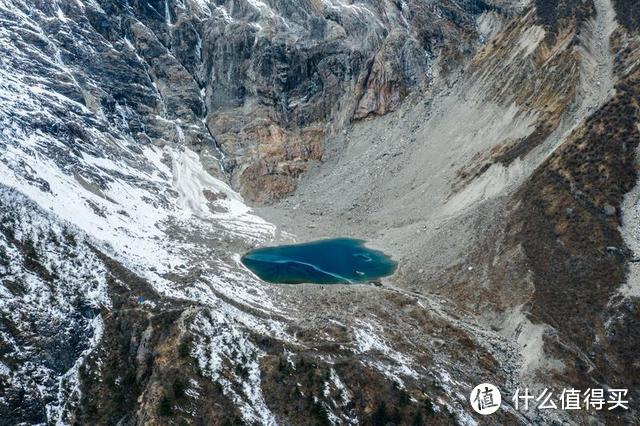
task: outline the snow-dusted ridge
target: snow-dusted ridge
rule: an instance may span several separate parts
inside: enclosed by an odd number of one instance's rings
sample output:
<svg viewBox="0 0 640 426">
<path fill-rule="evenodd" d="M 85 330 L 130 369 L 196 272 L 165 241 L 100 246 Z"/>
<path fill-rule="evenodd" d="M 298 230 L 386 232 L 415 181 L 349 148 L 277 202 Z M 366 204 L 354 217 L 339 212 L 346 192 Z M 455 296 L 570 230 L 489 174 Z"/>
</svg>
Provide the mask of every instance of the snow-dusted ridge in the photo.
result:
<svg viewBox="0 0 640 426">
<path fill-rule="evenodd" d="M 86 356 L 99 344 L 102 332 L 101 310 L 109 310 L 111 305 L 106 282 L 106 269 L 81 236 L 68 224 L 62 222 L 13 189 L 0 185 L 0 274 L 3 284 L 0 288 L 0 314 L 3 326 L 0 332 L 0 339 L 3 343 L 5 356 L 1 374 L 10 388 L 0 400 L 0 406 L 11 403 L 10 399 L 17 392 L 25 392 L 25 396 L 35 401 L 43 401 L 48 420 L 53 423 L 64 423 L 66 412 L 75 406 L 79 397 L 79 368 Z M 18 329 L 12 331 L 8 324 L 12 324 Z"/>
<path fill-rule="evenodd" d="M 245 114 L 267 118 L 251 108 L 273 101 L 248 93 L 291 78 L 287 61 L 312 69 L 323 56 L 325 31 L 331 51 L 322 65 L 325 88 L 344 79 L 349 103 L 358 75 L 367 79 L 366 55 L 375 54 L 389 32 L 398 35 L 403 57 L 419 53 L 419 63 L 407 64 L 407 78 L 431 80 L 432 55 L 419 46 L 413 14 L 422 10 L 442 29 L 453 30 L 450 23 L 437 12 L 441 2 L 434 3 L 435 16 L 418 2 L 322 0 L 318 2 L 167 0 L 129 2 L 102 0 L 0 0 L 0 388 L 10 389 L 0 396 L 0 417 L 7 412 L 24 422 L 72 424 L 92 406 L 85 398 L 100 400 L 103 409 L 142 423 L 153 423 L 166 396 L 175 392 L 172 374 L 185 379 L 185 394 L 209 414 L 236 414 L 249 424 L 307 423 L 308 417 L 288 419 L 290 397 L 300 395 L 298 411 L 313 411 L 331 424 L 360 424 L 379 404 L 404 398 L 406 415 L 431 403 L 432 414 L 453 415 L 471 423 L 460 398 L 474 369 L 459 359 L 472 349 L 476 358 L 487 354 L 486 348 L 466 338 L 479 335 L 434 308 L 388 286 L 287 287 L 270 286 L 260 281 L 239 262 L 240 253 L 288 234 L 258 216 L 229 184 L 228 170 L 246 170 L 247 159 L 267 146 L 224 140 L 236 130 L 234 114 L 229 115 L 232 131 L 227 134 L 211 122 L 241 93 L 248 98 Z M 316 76 L 280 98 L 294 114 L 311 110 L 312 120 L 325 120 L 313 111 L 326 107 L 308 101 L 321 96 L 304 85 L 320 83 Z M 114 390 L 101 382 L 121 383 L 125 375 L 141 387 L 130 407 L 109 410 Z M 227 64 L 210 56 L 228 56 L 219 42 L 246 50 Z M 234 88 L 242 73 L 265 80 L 258 86 Z M 202 413 L 182 400 L 168 408 L 194 417 Z M 452 342 L 444 352 L 429 333 Z M 338 86 L 324 96 L 344 103 Z M 272 61 L 275 69 L 258 76 L 258 68 Z M 296 167 L 307 159 L 288 153 Z M 242 125 L 238 134 L 242 140 L 251 127 Z M 452 378 L 438 373 L 443 369 L 456 371 Z M 31 405 L 21 402 L 25 389 Z M 264 57 L 264 63 L 245 59 Z M 288 169 L 288 162 L 273 167 Z"/>
<path fill-rule="evenodd" d="M 273 321 L 265 323 L 223 302 L 217 296 L 218 291 L 238 303 L 245 303 L 263 310 L 275 307 L 261 289 L 259 283 L 236 265 L 232 258 L 223 259 L 215 256 L 206 245 L 207 238 L 241 246 L 267 240 L 273 236 L 274 227 L 253 214 L 238 195 L 227 185 L 204 171 L 197 154 L 187 148 L 168 145 L 162 148 L 147 146 L 139 153 L 129 151 L 121 144 L 107 152 L 78 155 L 76 168 L 83 173 L 62 170 L 49 155 L 51 149 L 59 146 L 59 142 L 43 134 L 26 134 L 5 118 L 3 143 L 6 148 L 0 155 L 0 181 L 5 189 L 2 203 L 7 203 L 6 194 L 16 193 L 23 194 L 45 211 L 50 222 L 72 227 L 94 245 L 149 281 L 159 293 L 172 298 L 197 301 L 215 310 L 217 318 L 225 323 L 231 337 L 246 342 L 239 350 L 255 358 L 259 356 L 245 334 L 247 329 L 264 334 L 287 338 L 280 325 Z M 70 392 L 78 392 L 77 369 L 87 351 L 99 343 L 101 318 L 97 315 L 88 324 L 90 344 L 70 368 L 58 377 L 58 386 L 40 387 L 42 395 L 57 395 L 56 402 L 47 407 L 48 418 L 63 423 Z M 259 372 L 255 363 L 244 397 L 234 396 L 248 421 L 269 419 L 268 411 L 260 399 Z M 182 288 L 163 276 L 169 272 L 180 273 L 176 268 L 186 266 L 191 269 L 196 264 L 203 268 L 202 280 Z M 207 346 L 206 354 L 197 352 L 198 359 L 217 359 L 226 353 L 227 344 L 235 345 L 234 340 L 225 340 L 213 346 Z M 97 296 L 87 295 L 97 307 L 109 307 L 109 295 L 103 288 Z M 20 214 L 21 226 L 33 226 L 41 221 L 37 214 Z M 44 301 L 29 311 L 32 316 L 39 310 L 48 309 Z M 5 294 L 2 311 L 16 300 Z M 212 201 L 207 199 L 205 189 L 221 197 Z M 96 266 L 94 272 L 104 279 L 102 269 Z M 200 330 L 196 321 L 194 331 L 207 334 L 209 330 Z M 208 367 L 215 381 L 215 371 Z"/>
<path fill-rule="evenodd" d="M 1 330 L 2 338 L 9 346 L 10 364 L 3 363 L 0 374 L 10 377 L 11 390 L 34 389 L 33 401 L 47 401 L 44 421 L 66 425 L 80 397 L 78 369 L 86 357 L 101 342 L 102 310 L 110 310 L 110 296 L 105 284 L 106 268 L 89 247 L 95 247 L 148 281 L 161 296 L 190 301 L 210 309 L 225 325 L 228 335 L 245 342 L 239 349 L 254 359 L 249 382 L 238 385 L 247 390 L 240 397 L 229 387 L 229 396 L 237 400 L 247 421 L 273 418 L 262 401 L 256 357 L 260 356 L 248 339 L 248 331 L 288 339 L 282 325 L 275 320 L 263 321 L 237 307 L 275 312 L 279 310 L 256 280 L 237 265 L 230 254 L 274 237 L 274 226 L 254 215 L 235 191 L 205 170 L 198 154 L 183 144 L 182 121 L 176 121 L 177 139 L 140 145 L 125 128 L 138 115 L 126 104 L 116 104 L 114 121 L 92 102 L 92 95 L 77 84 L 78 71 L 66 64 L 38 21 L 52 23 L 54 18 L 69 25 L 77 25 L 57 9 L 56 18 L 30 17 L 21 11 L 28 7 L 22 3 L 1 1 L 0 18 L 18 20 L 17 26 L 0 28 L 0 159 L 0 203 L 4 233 L 0 242 L 3 257 L 0 272 L 4 284 L 20 281 L 10 289 L 0 285 L 0 312 L 5 320 L 20 326 L 19 336 L 33 336 L 38 343 L 20 341 Z M 75 342 L 67 362 L 56 365 L 37 354 L 54 351 L 45 337 L 51 330 L 51 321 L 64 332 L 59 336 Z M 229 338 L 216 345 L 193 348 L 203 367 L 228 353 L 227 345 L 237 345 Z M 45 40 L 44 49 L 54 55 L 14 43 L 18 32 Z M 197 266 L 203 273 L 187 285 L 168 278 L 168 274 L 183 276 Z M 54 76 L 61 74 L 84 101 L 62 92 Z M 93 46 L 86 39 L 88 52 L 105 47 L 104 40 Z M 40 265 L 31 271 L 26 265 L 36 262 L 28 256 L 37 256 Z M 85 308 L 78 310 L 73 303 L 78 299 Z M 69 258 L 59 250 L 67 250 L 74 255 Z M 78 4 L 96 9 L 96 3 Z M 87 82 L 97 90 L 100 82 Z M 230 306 L 219 295 L 235 302 Z M 215 371 L 207 367 L 215 380 Z"/>
</svg>

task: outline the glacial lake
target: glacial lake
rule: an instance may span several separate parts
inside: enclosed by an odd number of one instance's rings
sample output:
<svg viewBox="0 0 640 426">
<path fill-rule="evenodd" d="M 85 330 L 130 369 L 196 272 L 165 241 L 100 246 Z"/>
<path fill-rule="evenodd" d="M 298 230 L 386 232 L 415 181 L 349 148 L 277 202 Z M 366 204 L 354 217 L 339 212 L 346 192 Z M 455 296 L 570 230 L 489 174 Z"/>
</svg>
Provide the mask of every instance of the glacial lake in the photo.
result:
<svg viewBox="0 0 640 426">
<path fill-rule="evenodd" d="M 327 284 L 345 284 L 365 282 L 393 274 L 397 264 L 381 251 L 371 249 L 364 246 L 365 241 L 346 238 L 321 240 L 302 244 L 287 245 L 259 248 L 251 251 L 244 255 L 241 260 L 243 264 L 263 280 L 271 283 L 294 284 L 304 283 Z"/>
</svg>

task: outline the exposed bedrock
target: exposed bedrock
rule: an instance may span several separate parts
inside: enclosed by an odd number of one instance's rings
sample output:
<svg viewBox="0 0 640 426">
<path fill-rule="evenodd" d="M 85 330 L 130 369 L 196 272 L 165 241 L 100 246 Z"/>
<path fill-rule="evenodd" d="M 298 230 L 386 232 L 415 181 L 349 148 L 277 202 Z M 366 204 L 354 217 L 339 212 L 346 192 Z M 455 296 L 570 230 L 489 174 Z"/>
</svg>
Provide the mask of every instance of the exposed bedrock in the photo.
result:
<svg viewBox="0 0 640 426">
<path fill-rule="evenodd" d="M 462 0 L 393 2 L 387 1 L 348 4 L 340 1 L 222 2 L 216 4 L 194 1 L 162 1 L 133 2 L 129 7 L 113 1 L 101 1 L 99 7 L 88 3 L 85 14 L 93 27 L 109 41 L 120 43 L 122 50 L 112 62 L 126 55 L 131 62 L 120 70 L 137 75 L 148 99 L 143 103 L 135 93 L 123 93 L 117 104 L 146 105 L 148 110 L 140 111 L 142 129 L 131 129 L 142 139 L 161 139 L 172 133 L 200 151 L 220 157 L 233 183 L 250 201 L 267 202 L 291 192 L 309 161 L 323 161 L 325 137 L 338 133 L 349 122 L 395 110 L 409 93 L 427 89 L 438 60 L 447 65 L 436 68 L 453 69 L 478 46 L 475 17 L 487 9 L 503 10 L 481 2 L 467 2 Z"/>
<path fill-rule="evenodd" d="M 374 120 L 358 122 L 336 140 L 341 152 L 307 173 L 293 197 L 263 209 L 264 215 L 282 224 L 284 230 L 309 239 L 330 235 L 351 235 L 370 239 L 372 244 L 402 259 L 398 273 L 387 283 L 401 291 L 439 295 L 518 346 L 518 365 L 510 376 L 514 383 L 534 389 L 601 386 L 630 388 L 630 398 L 637 398 L 637 364 L 631 360 L 640 340 L 632 326 L 638 322 L 637 256 L 628 247 L 637 247 L 638 189 L 630 193 L 637 181 L 637 82 L 638 29 L 617 15 L 625 3 L 599 0 L 591 2 L 534 2 L 512 19 L 500 23 L 488 12 L 479 17 L 480 27 L 492 36 L 450 85 L 435 83 L 433 90 L 411 105 L 408 99 L 395 111 Z M 636 422 L 636 411 L 604 413 L 600 418 L 612 423 Z M 542 421 L 535 412 L 529 412 L 528 420 Z"/>
<path fill-rule="evenodd" d="M 638 423 L 637 409 L 604 413 L 516 412 L 508 401 L 516 387 L 629 387 L 631 401 L 638 401 L 638 253 L 637 159 L 640 35 L 628 0 L 496 1 L 252 1 L 156 0 L 150 1 L 0 0 L 0 276 L 2 283 L 0 341 L 0 411 L 25 422 L 163 423 L 183 421 L 309 424 L 326 422 L 464 424 L 483 420 L 468 407 L 468 390 L 482 379 L 500 385 L 506 404 L 494 420 L 500 424 L 574 422 Z M 361 237 L 399 260 L 398 273 L 373 286 L 275 286 L 259 281 L 238 263 L 239 255 L 256 245 L 329 236 Z M 255 204 L 270 204 L 254 214 L 225 182 L 229 182 Z"/>
</svg>

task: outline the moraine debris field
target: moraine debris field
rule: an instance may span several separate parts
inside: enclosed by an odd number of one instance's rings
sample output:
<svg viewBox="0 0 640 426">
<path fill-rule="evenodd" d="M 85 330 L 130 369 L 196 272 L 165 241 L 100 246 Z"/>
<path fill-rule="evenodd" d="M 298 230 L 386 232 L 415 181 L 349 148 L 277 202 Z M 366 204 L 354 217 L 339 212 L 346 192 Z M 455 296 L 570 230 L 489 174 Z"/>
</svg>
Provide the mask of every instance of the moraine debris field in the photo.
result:
<svg viewBox="0 0 640 426">
<path fill-rule="evenodd" d="M 40 425 L 631 425 L 640 423 L 640 191 L 638 180 L 640 129 L 640 3 L 632 0 L 0 0 L 0 425 Z"/>
</svg>

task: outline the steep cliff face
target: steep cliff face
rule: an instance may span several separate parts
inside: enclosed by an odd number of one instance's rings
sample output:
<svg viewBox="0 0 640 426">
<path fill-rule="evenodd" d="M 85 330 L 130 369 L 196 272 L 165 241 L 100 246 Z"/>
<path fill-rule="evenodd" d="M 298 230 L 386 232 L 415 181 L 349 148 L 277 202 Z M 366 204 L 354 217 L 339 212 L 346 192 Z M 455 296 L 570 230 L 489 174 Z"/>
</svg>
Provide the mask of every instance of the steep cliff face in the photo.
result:
<svg viewBox="0 0 640 426">
<path fill-rule="evenodd" d="M 294 189 L 296 180 L 305 169 L 307 161 L 322 161 L 324 137 L 341 130 L 350 120 L 364 118 L 372 114 L 383 114 L 396 108 L 409 92 L 424 89 L 431 79 L 431 68 L 446 46 L 458 46 L 461 56 L 474 46 L 473 16 L 483 7 L 468 8 L 464 2 L 378 2 L 349 4 L 337 1 L 314 2 L 249 3 L 243 7 L 231 2 L 220 4 L 203 22 L 201 75 L 205 86 L 208 111 L 207 124 L 223 151 L 230 157 L 229 168 L 235 185 L 252 200 L 262 202 L 281 197 Z"/>
<path fill-rule="evenodd" d="M 224 165 L 235 186 L 251 200 L 262 202 L 283 196 L 294 189 L 296 180 L 309 161 L 322 161 L 324 136 L 340 131 L 346 122 L 394 110 L 409 92 L 425 89 L 430 80 L 433 63 L 442 55 L 450 68 L 476 46 L 474 16 L 489 7 L 481 2 L 399 2 L 381 1 L 351 4 L 337 1 L 275 2 L 220 2 L 214 5 L 206 2 L 163 0 L 120 5 L 116 1 L 87 6 L 87 18 L 95 30 L 109 41 L 122 44 L 141 60 L 137 72 L 145 71 L 155 88 L 156 104 L 149 105 L 155 115 L 189 124 L 185 141 L 199 148 L 212 141 L 201 126 L 203 122 L 225 157 Z M 139 110 L 146 127 L 153 129 L 165 125 Z M 140 99 L 126 99 L 130 105 L 141 105 Z M 151 139 L 163 136 L 152 131 L 146 133 Z M 75 6 L 71 6 L 70 14 L 82 12 Z M 162 112 L 158 111 L 157 96 L 161 97 Z"/>
<path fill-rule="evenodd" d="M 413 297 L 392 291 L 344 289 L 331 316 L 309 317 L 327 302 L 322 296 L 288 293 L 259 282 L 238 264 L 238 255 L 253 245 L 273 240 L 276 227 L 254 215 L 227 181 L 255 200 L 270 200 L 293 190 L 308 161 L 323 159 L 325 135 L 356 119 L 386 113 L 400 106 L 403 97 L 427 85 L 433 63 L 458 36 L 461 52 L 475 45 L 473 15 L 480 11 L 457 3 L 230 2 L 222 4 L 199 1 L 5 1 L 0 2 L 0 125 L 0 242 L 2 291 L 0 333 L 0 419 L 16 422 L 161 424 L 199 419 L 216 424 L 232 421 L 263 424 L 308 422 L 310 413 L 318 423 L 424 419 L 442 423 L 469 418 L 468 409 L 453 390 L 482 371 L 499 376 L 492 366 L 493 348 L 475 342 L 482 333 L 473 323 L 414 307 L 410 313 L 421 328 L 433 327 L 439 340 L 450 342 L 447 356 L 399 316 Z M 388 312 L 399 321 L 388 335 L 385 322 L 366 319 L 369 311 Z M 338 306 L 351 298 L 361 299 L 355 316 Z M 472 353 L 481 365 L 464 365 L 463 353 Z M 452 379 L 446 371 L 449 364 L 457 364 L 458 378 Z M 508 344 L 495 336 L 495 344 L 508 350 Z M 506 422 L 515 414 L 502 413 Z"/>
</svg>

